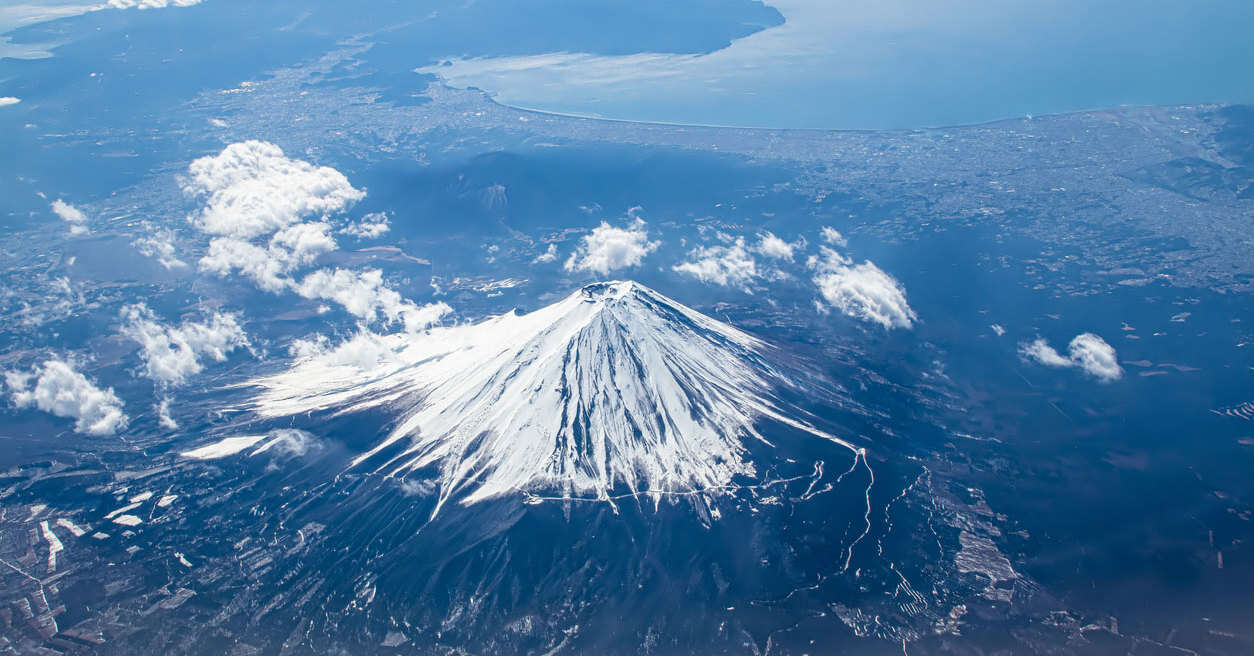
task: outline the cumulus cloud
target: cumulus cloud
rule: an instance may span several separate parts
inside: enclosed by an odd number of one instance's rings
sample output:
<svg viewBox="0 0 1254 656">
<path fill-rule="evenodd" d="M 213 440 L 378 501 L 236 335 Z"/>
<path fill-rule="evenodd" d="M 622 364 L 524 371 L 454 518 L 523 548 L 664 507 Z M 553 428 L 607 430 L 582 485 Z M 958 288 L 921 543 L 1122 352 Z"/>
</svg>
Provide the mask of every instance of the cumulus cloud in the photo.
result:
<svg viewBox="0 0 1254 656">
<path fill-rule="evenodd" d="M 1100 337 L 1092 333 L 1083 333 L 1075 337 L 1069 344 L 1068 351 L 1070 358 L 1077 363 L 1079 367 L 1087 373 L 1101 380 L 1108 381 L 1116 380 L 1122 377 L 1123 371 L 1118 362 L 1115 349 Z"/>
<path fill-rule="evenodd" d="M 821 250 L 821 256 L 811 256 L 809 266 L 817 272 L 813 279 L 826 305 L 820 304 L 819 308 L 833 307 L 848 316 L 879 325 L 886 329 L 901 328 L 910 329 L 918 317 L 907 302 L 905 290 L 897 280 L 869 261 L 854 266 L 850 259 L 825 246 Z"/>
<path fill-rule="evenodd" d="M 161 265 L 168 270 L 187 267 L 187 264 L 176 255 L 176 249 L 174 243 L 175 239 L 173 231 L 168 229 L 157 229 L 147 236 L 135 240 L 133 244 L 143 256 L 156 258 Z"/>
<path fill-rule="evenodd" d="M 381 270 L 377 269 L 361 272 L 337 268 L 318 270 L 305 277 L 296 288 L 297 293 L 306 298 L 330 300 L 340 304 L 352 315 L 374 322 L 381 311 L 390 320 L 394 320 L 404 301 L 400 294 L 384 285 Z"/>
<path fill-rule="evenodd" d="M 20 98 L 8 96 L 3 96 L 5 97 L 0 97 L 0 107 L 13 105 L 17 104 L 21 102 Z"/>
<path fill-rule="evenodd" d="M 743 238 L 738 238 L 730 246 L 713 246 L 697 247 L 689 252 L 688 260 L 672 267 L 674 271 L 693 276 L 704 282 L 727 286 L 747 286 L 758 274 L 756 262 L 747 249 Z"/>
<path fill-rule="evenodd" d="M 57 199 L 51 204 L 51 208 L 54 213 L 62 219 L 71 225 L 70 231 L 72 235 L 85 234 L 88 230 L 86 225 L 87 219 L 86 215 L 82 211 L 66 202 L 61 199 Z"/>
<path fill-rule="evenodd" d="M 294 272 L 312 263 L 321 255 L 337 248 L 326 222 L 294 224 L 278 231 L 264 247 L 250 241 L 229 237 L 221 237 L 211 240 L 207 254 L 198 262 L 201 270 L 225 276 L 237 273 L 251 280 L 261 289 L 272 293 L 293 292 L 307 299 L 331 301 L 340 305 L 351 314 L 368 322 L 384 320 L 390 323 L 401 322 L 410 332 L 426 328 L 452 309 L 444 303 L 419 306 L 388 286 L 380 269 L 361 271 L 340 268 L 315 270 L 298 279 L 293 277 Z"/>
<path fill-rule="evenodd" d="M 824 242 L 843 248 L 847 246 L 847 239 L 837 230 L 829 226 L 822 227 L 821 235 Z"/>
<path fill-rule="evenodd" d="M 225 277 L 237 271 L 254 282 L 257 286 L 266 291 L 277 293 L 291 286 L 291 280 L 283 274 L 287 271 L 279 258 L 273 257 L 268 249 L 244 240 L 229 238 L 218 238 L 211 240 L 208 251 L 199 262 L 199 269 Z"/>
<path fill-rule="evenodd" d="M 638 266 L 645 256 L 657 249 L 661 244 L 657 241 L 649 242 L 644 220 L 636 219 L 625 228 L 615 228 L 604 221 L 588 235 L 584 236 L 575 251 L 565 263 L 564 268 L 569 271 L 589 271 L 600 274 L 606 274 L 613 270 Z"/>
<path fill-rule="evenodd" d="M 349 224 L 339 232 L 359 239 L 375 239 L 390 231 L 390 223 L 388 217 L 382 213 L 373 213 L 365 216 L 359 221 Z"/>
<path fill-rule="evenodd" d="M 278 231 L 270 241 L 269 248 L 273 256 L 291 268 L 310 265 L 321 255 L 335 250 L 339 247 L 330 234 L 331 226 L 324 221 L 314 223 L 299 223 Z"/>
<path fill-rule="evenodd" d="M 558 253 L 556 244 L 549 244 L 545 252 L 537 257 L 532 261 L 535 263 L 547 263 L 557 261 Z"/>
<path fill-rule="evenodd" d="M 756 252 L 766 257 L 791 261 L 797 248 L 805 248 L 805 239 L 800 240 L 796 243 L 788 242 L 770 232 L 765 232 L 758 235 L 759 243 L 753 248 Z"/>
<path fill-rule="evenodd" d="M 187 321 L 175 327 L 160 324 L 151 310 L 141 303 L 124 307 L 121 312 L 123 322 L 122 333 L 139 344 L 146 367 L 146 376 L 164 385 L 180 385 L 189 377 L 204 369 L 203 360 L 224 361 L 229 353 L 238 348 L 247 348 L 250 342 L 234 315 L 215 312 L 206 323 Z"/>
<path fill-rule="evenodd" d="M 411 332 L 426 328 L 451 311 L 451 307 L 443 302 L 418 306 L 384 284 L 381 270 L 376 269 L 362 272 L 337 268 L 333 270 L 322 269 L 309 274 L 295 287 L 295 291 L 305 298 L 327 300 L 340 304 L 351 314 L 370 323 L 384 317 L 389 323 L 400 322 Z"/>
<path fill-rule="evenodd" d="M 101 389 L 67 362 L 55 359 L 49 359 L 27 372 L 6 372 L 5 379 L 13 401 L 19 408 L 33 407 L 59 417 L 75 419 L 75 432 L 93 435 L 108 435 L 125 428 L 129 420 L 123 411 L 122 403 L 111 388 Z"/>
<path fill-rule="evenodd" d="M 1048 366 L 1062 368 L 1078 368 L 1102 382 L 1111 382 L 1121 378 L 1124 372 L 1118 362 L 1115 349 L 1098 335 L 1091 333 L 1082 333 L 1073 338 L 1068 346 L 1068 354 L 1064 356 L 1050 346 L 1046 340 L 1040 337 L 1029 343 L 1025 343 L 1020 346 L 1020 355 L 1026 360 L 1033 361 Z"/>
<path fill-rule="evenodd" d="M 285 274 L 312 263 L 321 255 L 336 250 L 338 246 L 330 234 L 331 226 L 327 222 L 299 223 L 284 228 L 275 233 L 265 248 L 250 241 L 231 237 L 219 237 L 211 240 L 208 251 L 199 262 L 200 269 L 224 276 L 237 272 L 254 281 L 263 290 L 277 293 L 293 285 L 292 281 Z"/>
<path fill-rule="evenodd" d="M 442 303 L 418 306 L 384 283 L 382 270 L 319 269 L 302 275 L 298 272 L 314 264 L 320 256 L 339 249 L 333 232 L 360 238 L 375 238 L 390 230 L 387 216 L 373 213 L 337 231 L 329 216 L 342 211 L 365 196 L 337 170 L 286 157 L 277 146 L 258 140 L 229 144 L 221 153 L 193 161 L 183 185 L 186 192 L 204 200 L 204 206 L 190 218 L 196 228 L 212 237 L 198 268 L 222 276 L 241 275 L 270 293 L 293 292 L 307 299 L 333 301 L 367 323 L 381 320 L 402 324 L 410 332 L 428 327 L 452 309 Z"/>
<path fill-rule="evenodd" d="M 205 198 L 205 206 L 191 220 L 202 231 L 212 235 L 248 239 L 272 233 L 310 216 L 323 216 L 343 210 L 364 197 L 364 192 L 354 188 L 343 174 L 332 168 L 286 157 L 277 145 L 261 141 L 246 141 L 229 145 L 219 154 L 200 158 L 192 162 L 182 188 L 189 194 Z"/>
</svg>

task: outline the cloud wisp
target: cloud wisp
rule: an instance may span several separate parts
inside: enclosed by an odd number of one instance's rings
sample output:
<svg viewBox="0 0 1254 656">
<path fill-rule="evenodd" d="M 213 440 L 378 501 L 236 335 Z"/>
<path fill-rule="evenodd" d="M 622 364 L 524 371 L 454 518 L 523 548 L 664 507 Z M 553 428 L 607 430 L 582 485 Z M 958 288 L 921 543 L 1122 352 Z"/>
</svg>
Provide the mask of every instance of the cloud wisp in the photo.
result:
<svg viewBox="0 0 1254 656">
<path fill-rule="evenodd" d="M 60 218 L 70 224 L 70 235 L 80 235 L 88 232 L 87 221 L 87 216 L 79 209 L 61 199 L 57 199 L 51 203 L 51 210 Z"/>
<path fill-rule="evenodd" d="M 824 242 L 837 247 L 843 248 L 847 247 L 848 242 L 845 236 L 833 227 L 828 226 L 824 226 L 821 231 L 821 235 Z"/>
<path fill-rule="evenodd" d="M 149 225 L 151 232 L 147 235 L 137 239 L 132 243 L 140 253 L 146 257 L 155 258 L 166 270 L 182 269 L 187 267 L 187 263 L 178 257 L 176 250 L 174 232 L 167 228 L 156 228 Z"/>
<path fill-rule="evenodd" d="M 533 259 L 533 263 L 539 264 L 555 262 L 558 258 L 558 250 L 556 244 L 550 243 L 544 253 L 539 255 Z"/>
</svg>

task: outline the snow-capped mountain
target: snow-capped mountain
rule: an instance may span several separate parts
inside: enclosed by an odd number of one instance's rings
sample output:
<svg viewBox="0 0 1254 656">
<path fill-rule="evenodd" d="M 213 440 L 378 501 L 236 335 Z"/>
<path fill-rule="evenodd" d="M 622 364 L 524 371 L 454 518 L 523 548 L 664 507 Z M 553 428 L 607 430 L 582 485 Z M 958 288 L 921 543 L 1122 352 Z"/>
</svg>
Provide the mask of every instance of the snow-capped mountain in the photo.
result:
<svg viewBox="0 0 1254 656">
<path fill-rule="evenodd" d="M 774 348 L 743 331 L 695 311 L 636 282 L 594 283 L 551 305 L 527 314 L 508 313 L 473 324 L 434 328 L 421 334 L 361 335 L 333 349 L 310 347 L 288 372 L 252 381 L 261 390 L 253 408 L 264 417 L 282 417 L 324 409 L 341 413 L 380 407 L 397 415 L 392 429 L 379 443 L 351 464 L 397 477 L 433 471 L 439 485 L 439 505 L 456 496 L 467 504 L 516 491 L 607 499 L 617 494 L 660 494 L 720 488 L 739 475 L 754 476 L 755 466 L 747 457 L 748 440 L 769 444 L 755 426 L 761 421 L 775 421 L 857 450 L 853 445 L 787 415 L 772 390 L 789 383 L 787 375 L 768 361 Z"/>
</svg>

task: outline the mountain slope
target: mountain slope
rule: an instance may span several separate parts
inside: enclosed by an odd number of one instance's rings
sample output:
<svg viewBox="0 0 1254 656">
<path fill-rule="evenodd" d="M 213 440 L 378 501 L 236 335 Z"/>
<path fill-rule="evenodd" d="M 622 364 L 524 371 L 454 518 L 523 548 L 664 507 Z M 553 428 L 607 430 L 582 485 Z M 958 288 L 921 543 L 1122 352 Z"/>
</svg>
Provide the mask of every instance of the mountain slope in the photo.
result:
<svg viewBox="0 0 1254 656">
<path fill-rule="evenodd" d="M 766 360 L 773 349 L 751 335 L 699 313 L 633 281 L 590 284 L 561 301 L 528 314 L 504 314 L 476 324 L 435 328 L 421 335 L 361 336 L 335 349 L 312 352 L 285 373 L 252 382 L 261 389 L 253 408 L 262 416 L 279 417 L 319 410 L 346 412 L 383 407 L 397 416 L 393 429 L 380 443 L 352 463 L 394 476 L 433 470 L 439 482 L 440 505 L 457 495 L 466 504 L 517 491 L 552 491 L 568 497 L 610 498 L 616 490 L 625 494 L 682 492 L 727 486 L 735 476 L 756 474 L 747 456 L 747 440 L 767 441 L 754 425 L 763 418 L 773 420 L 857 450 L 851 444 L 783 414 L 771 391 L 789 380 Z"/>
</svg>

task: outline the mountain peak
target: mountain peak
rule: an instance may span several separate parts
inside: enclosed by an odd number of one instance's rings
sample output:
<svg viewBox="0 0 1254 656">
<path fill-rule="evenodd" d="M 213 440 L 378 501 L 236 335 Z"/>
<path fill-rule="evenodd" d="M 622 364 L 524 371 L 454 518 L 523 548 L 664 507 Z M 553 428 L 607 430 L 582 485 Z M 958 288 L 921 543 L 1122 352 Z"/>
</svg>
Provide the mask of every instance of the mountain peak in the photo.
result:
<svg viewBox="0 0 1254 656">
<path fill-rule="evenodd" d="M 756 426 L 764 417 L 851 447 L 839 439 L 781 414 L 772 391 L 789 380 L 765 359 L 773 352 L 766 343 L 728 324 L 712 319 L 634 281 L 590 283 L 561 301 L 529 313 L 499 315 L 474 324 L 435 328 L 420 337 L 370 335 L 299 361 L 287 372 L 254 381 L 261 391 L 253 403 L 262 416 L 279 417 L 321 410 L 343 412 L 382 407 L 398 417 L 391 432 L 352 464 L 392 476 L 435 475 L 439 484 L 439 505 L 455 497 L 465 504 L 511 493 L 545 493 L 606 499 L 615 494 L 683 492 L 725 486 L 736 476 L 756 473 L 747 453 L 747 441 L 767 442 Z M 355 358 L 368 345 L 373 358 Z"/>
<path fill-rule="evenodd" d="M 653 292 L 648 288 L 633 281 L 610 281 L 591 283 L 582 287 L 579 293 L 589 300 L 614 299 L 619 298 L 636 291 Z"/>
</svg>

